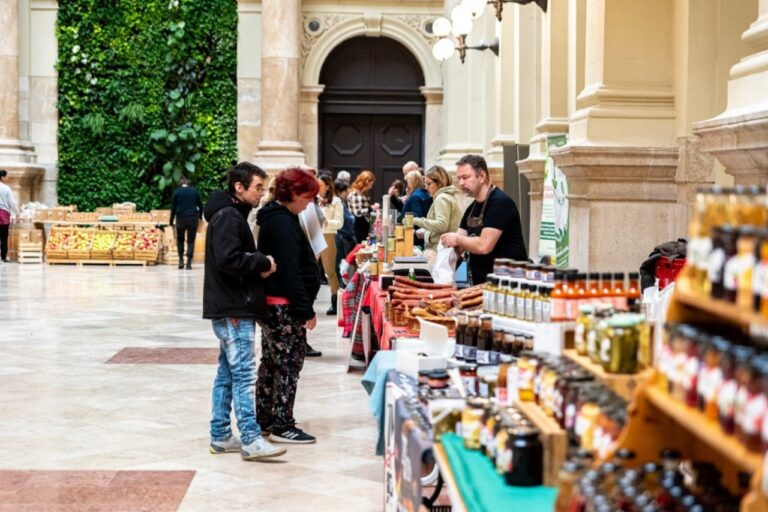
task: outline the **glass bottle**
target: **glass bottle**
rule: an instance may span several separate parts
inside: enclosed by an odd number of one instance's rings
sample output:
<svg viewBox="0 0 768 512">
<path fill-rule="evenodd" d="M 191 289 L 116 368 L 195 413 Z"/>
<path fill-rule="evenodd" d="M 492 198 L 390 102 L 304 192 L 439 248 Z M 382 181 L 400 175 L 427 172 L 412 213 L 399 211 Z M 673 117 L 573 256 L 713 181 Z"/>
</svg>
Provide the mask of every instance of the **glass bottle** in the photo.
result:
<svg viewBox="0 0 768 512">
<path fill-rule="evenodd" d="M 768 374 L 768 354 L 762 354 L 752 358 L 749 364 L 748 382 L 745 387 L 746 391 L 745 403 L 742 412 L 741 423 L 738 429 L 740 439 L 746 448 L 753 452 L 761 452 L 762 448 L 761 431 L 762 424 L 768 416 L 768 397 L 763 391 L 763 382 Z"/>
<path fill-rule="evenodd" d="M 505 307 L 505 316 L 512 318 L 516 318 L 516 300 L 520 290 L 520 282 L 518 278 L 514 277 L 510 277 L 509 282 L 509 287 L 505 299 L 506 300 Z"/>
<path fill-rule="evenodd" d="M 490 355 L 493 344 L 493 330 L 492 315 L 480 315 L 480 328 L 477 338 L 476 361 L 478 366 L 486 366 L 491 364 L 490 359 Z"/>
<path fill-rule="evenodd" d="M 552 312 L 551 305 L 551 295 L 553 286 L 552 284 L 548 284 L 543 286 L 541 291 L 542 295 L 541 300 L 541 306 L 542 310 L 541 315 L 541 321 L 547 323 L 552 322 L 551 313 Z"/>
<path fill-rule="evenodd" d="M 627 311 L 627 298 L 624 286 L 625 277 L 624 273 L 613 273 L 613 285 L 612 298 L 614 309 L 618 311 Z"/>
<path fill-rule="evenodd" d="M 526 316 L 526 301 L 530 295 L 528 283 L 521 283 L 520 292 L 516 299 L 516 306 L 515 308 L 516 318 L 520 320 L 525 320 Z"/>
<path fill-rule="evenodd" d="M 566 287 L 565 280 L 565 273 L 561 270 L 555 270 L 554 275 L 554 285 L 551 291 L 550 297 L 551 311 L 551 321 L 556 322 L 564 321 L 567 319 L 566 310 L 566 295 L 565 291 Z"/>
<path fill-rule="evenodd" d="M 465 311 L 459 311 L 457 314 L 457 324 L 455 334 L 456 345 L 455 346 L 454 357 L 459 360 L 463 360 L 464 358 L 465 337 L 468 324 L 468 313 Z"/>
<path fill-rule="evenodd" d="M 508 316 L 506 312 L 506 298 L 509 291 L 509 277 L 504 276 L 498 278 L 498 284 L 495 295 L 495 313 L 500 316 Z"/>
<path fill-rule="evenodd" d="M 600 303 L 612 303 L 612 274 L 609 272 L 605 272 L 600 274 Z"/>
<path fill-rule="evenodd" d="M 718 417 L 721 428 L 725 433 L 732 434 L 735 429 L 734 421 L 735 417 L 735 406 L 738 389 L 738 384 L 735 377 L 736 361 L 735 354 L 736 346 L 730 344 L 730 342 L 725 341 L 724 345 L 724 349 L 721 353 L 720 361 L 723 383 L 717 395 L 718 413 Z"/>
<path fill-rule="evenodd" d="M 710 295 L 714 298 L 720 299 L 725 298 L 726 294 L 725 285 L 725 264 L 736 254 L 736 233 L 733 227 L 729 225 L 723 225 L 714 229 L 713 249 L 708 262 L 708 276 L 710 284 Z"/>
<path fill-rule="evenodd" d="M 470 312 L 468 318 L 468 322 L 464 337 L 464 360 L 468 363 L 476 363 L 477 359 L 477 354 L 478 340 L 480 329 L 480 312 Z"/>
<path fill-rule="evenodd" d="M 640 275 L 636 272 L 630 272 L 628 276 L 629 278 L 627 292 L 627 298 L 628 308 L 632 311 L 639 312 L 641 296 L 640 283 Z"/>
<path fill-rule="evenodd" d="M 565 321 L 574 321 L 578 313 L 578 303 L 577 274 L 567 273 L 565 276 L 564 292 L 565 306 Z"/>
<path fill-rule="evenodd" d="M 601 297 L 600 280 L 600 274 L 596 272 L 592 272 L 588 274 L 587 296 L 588 304 L 595 304 L 599 302 Z"/>
<path fill-rule="evenodd" d="M 764 316 L 768 316 L 768 229 L 763 228 L 756 231 L 756 263 L 753 272 L 752 280 L 753 310 L 760 313 Z"/>
<path fill-rule="evenodd" d="M 529 284 L 529 292 L 525 300 L 525 320 L 531 322 L 534 320 L 534 303 L 539 299 L 538 286 L 534 284 Z"/>
</svg>

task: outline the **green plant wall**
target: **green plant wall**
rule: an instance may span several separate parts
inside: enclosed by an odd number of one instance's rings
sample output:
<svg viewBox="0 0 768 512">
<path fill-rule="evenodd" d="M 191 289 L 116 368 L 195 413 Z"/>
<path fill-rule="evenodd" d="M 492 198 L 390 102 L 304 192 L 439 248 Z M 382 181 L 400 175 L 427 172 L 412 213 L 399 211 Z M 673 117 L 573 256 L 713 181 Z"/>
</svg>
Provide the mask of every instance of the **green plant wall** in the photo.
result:
<svg viewBox="0 0 768 512">
<path fill-rule="evenodd" d="M 58 20 L 59 128 L 58 134 L 59 160 L 58 196 L 60 204 L 76 204 L 82 212 L 124 201 L 133 201 L 142 211 L 169 206 L 171 194 L 181 174 L 188 175 L 203 195 L 223 185 L 223 174 L 237 157 L 237 84 L 236 80 L 237 0 L 66 0 L 59 2 Z"/>
</svg>

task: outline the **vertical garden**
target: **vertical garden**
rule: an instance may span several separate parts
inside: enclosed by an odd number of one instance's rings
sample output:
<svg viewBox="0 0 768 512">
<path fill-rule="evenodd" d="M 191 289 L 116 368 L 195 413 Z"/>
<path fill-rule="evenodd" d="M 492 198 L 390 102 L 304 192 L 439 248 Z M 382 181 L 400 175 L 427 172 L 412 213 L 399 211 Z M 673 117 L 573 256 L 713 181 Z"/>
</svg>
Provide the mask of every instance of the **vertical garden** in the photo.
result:
<svg viewBox="0 0 768 512">
<path fill-rule="evenodd" d="M 60 204 L 75 204 L 84 211 L 122 201 L 133 201 L 141 211 L 168 206 L 173 188 L 182 174 L 189 176 L 205 196 L 210 189 L 222 186 L 224 172 L 237 157 L 237 84 L 236 80 L 237 0 L 68 0 L 59 3 L 58 25 L 59 123 L 58 139 L 59 153 L 58 195 Z"/>
</svg>

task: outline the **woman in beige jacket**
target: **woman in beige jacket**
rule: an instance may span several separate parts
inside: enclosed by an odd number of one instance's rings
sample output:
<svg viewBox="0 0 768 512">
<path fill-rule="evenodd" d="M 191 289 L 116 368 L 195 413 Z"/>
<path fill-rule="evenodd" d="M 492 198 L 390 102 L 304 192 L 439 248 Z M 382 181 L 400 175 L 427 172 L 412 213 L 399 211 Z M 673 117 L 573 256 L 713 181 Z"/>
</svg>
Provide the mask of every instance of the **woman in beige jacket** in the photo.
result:
<svg viewBox="0 0 768 512">
<path fill-rule="evenodd" d="M 331 289 L 331 305 L 325 314 L 330 315 L 336 315 L 337 301 L 337 294 L 339 287 L 339 281 L 336 272 L 336 244 L 335 239 L 337 231 L 343 226 L 344 218 L 343 201 L 336 195 L 332 175 L 324 171 L 318 178 L 320 182 L 319 203 L 324 215 L 323 233 L 328 247 L 320 255 L 323 267 L 328 279 L 328 283 Z"/>
<path fill-rule="evenodd" d="M 436 165 L 430 168 L 425 174 L 425 187 L 433 200 L 426 217 L 414 218 L 414 225 L 424 229 L 425 249 L 436 250 L 441 235 L 448 232 L 454 232 L 458 229 L 462 214 L 456 195 L 458 191 L 452 184 L 452 179 L 444 168 Z"/>
</svg>

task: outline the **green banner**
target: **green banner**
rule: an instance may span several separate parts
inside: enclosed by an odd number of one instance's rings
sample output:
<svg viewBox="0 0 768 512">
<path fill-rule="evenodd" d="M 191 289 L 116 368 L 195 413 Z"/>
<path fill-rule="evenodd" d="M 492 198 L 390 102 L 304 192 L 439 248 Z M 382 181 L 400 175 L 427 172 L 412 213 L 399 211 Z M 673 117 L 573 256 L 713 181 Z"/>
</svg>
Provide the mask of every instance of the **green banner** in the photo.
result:
<svg viewBox="0 0 768 512">
<path fill-rule="evenodd" d="M 549 256 L 555 258 L 557 266 L 565 268 L 568 264 L 569 226 L 568 201 L 567 196 L 568 192 L 567 179 L 560 169 L 556 167 L 550 155 L 550 148 L 563 146 L 567 142 L 566 135 L 548 136 L 546 156 L 539 243 L 539 257 Z"/>
</svg>

